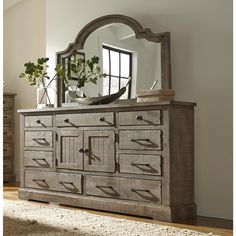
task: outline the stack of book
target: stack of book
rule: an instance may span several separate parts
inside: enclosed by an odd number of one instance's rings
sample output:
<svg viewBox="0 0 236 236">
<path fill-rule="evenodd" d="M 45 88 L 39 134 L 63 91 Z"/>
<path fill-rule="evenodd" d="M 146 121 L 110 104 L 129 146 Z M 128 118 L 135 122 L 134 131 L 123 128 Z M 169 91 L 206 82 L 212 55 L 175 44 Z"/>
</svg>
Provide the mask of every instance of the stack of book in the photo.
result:
<svg viewBox="0 0 236 236">
<path fill-rule="evenodd" d="M 137 93 L 137 102 L 153 102 L 164 101 L 173 100 L 175 95 L 175 90 L 169 89 L 163 89 L 151 90 L 146 89 L 142 90 L 138 90 Z"/>
</svg>

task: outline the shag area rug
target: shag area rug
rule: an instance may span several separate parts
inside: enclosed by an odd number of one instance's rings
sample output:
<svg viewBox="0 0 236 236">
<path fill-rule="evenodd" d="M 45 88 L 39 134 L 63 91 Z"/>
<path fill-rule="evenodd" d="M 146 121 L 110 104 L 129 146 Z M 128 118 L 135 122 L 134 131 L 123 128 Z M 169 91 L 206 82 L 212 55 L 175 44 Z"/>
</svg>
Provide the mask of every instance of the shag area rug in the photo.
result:
<svg viewBox="0 0 236 236">
<path fill-rule="evenodd" d="M 28 235 L 37 236 L 42 235 L 55 236 L 204 236 L 209 235 L 213 236 L 213 234 L 206 234 L 195 231 L 166 226 L 123 219 L 106 216 L 102 216 L 93 214 L 78 210 L 73 210 L 61 208 L 49 205 L 44 205 L 23 201 L 4 200 L 3 204 L 4 222 L 4 236 L 15 236 Z"/>
</svg>

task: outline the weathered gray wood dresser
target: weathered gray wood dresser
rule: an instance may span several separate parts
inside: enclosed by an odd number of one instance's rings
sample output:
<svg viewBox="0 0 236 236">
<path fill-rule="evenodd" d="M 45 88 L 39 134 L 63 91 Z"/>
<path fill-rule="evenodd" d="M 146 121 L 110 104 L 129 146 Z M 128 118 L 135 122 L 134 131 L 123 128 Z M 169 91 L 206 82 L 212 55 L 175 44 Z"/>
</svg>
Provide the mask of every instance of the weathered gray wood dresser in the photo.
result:
<svg viewBox="0 0 236 236">
<path fill-rule="evenodd" d="M 4 172 L 3 177 L 4 182 L 11 182 L 15 181 L 14 166 L 14 117 L 15 109 L 14 111 L 15 105 L 15 98 L 16 94 L 14 93 L 4 93 L 3 98 L 3 174 Z"/>
<path fill-rule="evenodd" d="M 170 221 L 187 218 L 195 216 L 196 208 L 194 200 L 194 103 L 190 103 L 170 101 L 166 101 L 155 104 L 138 104 L 134 102 L 130 104 L 116 104 L 93 106 L 87 106 L 80 108 L 66 108 L 19 110 L 21 117 L 21 187 L 19 191 L 19 199 L 36 200 L 94 209 L 151 217 L 155 219 Z"/>
</svg>

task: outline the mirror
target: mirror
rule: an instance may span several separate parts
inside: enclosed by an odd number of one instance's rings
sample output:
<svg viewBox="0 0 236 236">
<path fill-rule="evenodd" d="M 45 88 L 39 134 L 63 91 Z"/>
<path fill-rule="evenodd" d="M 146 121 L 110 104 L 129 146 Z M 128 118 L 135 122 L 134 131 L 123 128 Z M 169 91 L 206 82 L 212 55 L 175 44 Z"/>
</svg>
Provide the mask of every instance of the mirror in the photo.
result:
<svg viewBox="0 0 236 236">
<path fill-rule="evenodd" d="M 166 88 L 171 88 L 170 65 L 170 36 L 169 32 L 154 34 L 148 29 L 143 29 L 139 23 L 130 17 L 119 15 L 109 15 L 97 19 L 91 22 L 83 28 L 76 38 L 75 42 L 69 45 L 67 49 L 61 52 L 57 53 L 57 63 L 64 64 L 68 62 L 72 55 L 81 58 L 90 59 L 94 56 L 100 57 L 99 64 L 101 69 L 107 76 L 97 81 L 97 85 L 90 83 L 86 84 L 83 90 L 84 94 L 89 97 L 102 96 L 115 93 L 122 87 L 127 86 L 126 92 L 119 98 L 122 99 L 136 98 L 136 91 L 142 89 L 150 89 L 154 82 L 157 81 L 155 89 Z M 59 107 L 66 102 L 65 94 L 67 89 L 59 79 L 57 86 L 58 100 Z M 71 80 L 68 85 L 73 87 L 76 82 Z"/>
</svg>

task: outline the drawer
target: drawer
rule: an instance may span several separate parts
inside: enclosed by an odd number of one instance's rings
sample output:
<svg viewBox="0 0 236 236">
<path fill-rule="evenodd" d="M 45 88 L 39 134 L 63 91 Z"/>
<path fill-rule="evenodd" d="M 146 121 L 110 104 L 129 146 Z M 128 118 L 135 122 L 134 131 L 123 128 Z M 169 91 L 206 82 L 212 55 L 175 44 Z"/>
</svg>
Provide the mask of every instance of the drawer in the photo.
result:
<svg viewBox="0 0 236 236">
<path fill-rule="evenodd" d="M 48 168 L 53 167 L 53 153 L 49 151 L 25 151 L 24 154 L 24 166 L 27 167 L 37 167 Z"/>
<path fill-rule="evenodd" d="M 119 112 L 118 117 L 119 115 L 118 123 L 120 126 L 145 125 L 160 125 L 161 123 L 161 119 L 160 114 L 161 114 L 160 110 L 156 110 L 154 111 L 144 111 L 126 112 Z"/>
<path fill-rule="evenodd" d="M 150 175 L 161 175 L 161 156 L 159 155 L 151 155 L 131 154 L 120 154 L 119 157 L 119 162 L 120 172 L 123 173 L 139 174 Z"/>
<path fill-rule="evenodd" d="M 81 179 L 82 181 L 81 175 L 77 174 L 58 173 L 56 172 L 37 171 L 31 170 L 26 170 L 25 173 L 25 187 L 34 188 L 44 189 L 49 190 L 57 191 L 70 192 L 79 194 L 82 193 L 82 188 Z"/>
<path fill-rule="evenodd" d="M 161 130 L 122 130 L 124 131 L 119 131 L 119 148 L 121 149 L 142 150 L 146 149 L 155 150 L 161 150 Z"/>
<path fill-rule="evenodd" d="M 94 176 L 86 175 L 86 185 L 85 190 L 87 195 L 97 196 L 101 197 L 116 198 L 134 200 L 140 201 L 157 202 L 161 202 L 161 181 L 154 180 L 150 180 L 125 178 L 116 178 L 110 177 Z"/>
<path fill-rule="evenodd" d="M 7 158 L 9 159 L 4 159 L 3 162 L 3 172 L 6 173 L 11 173 L 12 171 L 12 164 L 11 159 Z"/>
<path fill-rule="evenodd" d="M 12 143 L 4 142 L 3 147 L 3 151 L 4 157 L 11 157 L 13 153 L 13 146 L 10 144 Z"/>
<path fill-rule="evenodd" d="M 25 127 L 51 127 L 52 125 L 52 116 L 48 115 L 50 116 L 26 116 L 25 119 Z"/>
<path fill-rule="evenodd" d="M 4 111 L 3 114 L 3 123 L 4 125 L 8 125 L 8 126 L 13 124 L 13 111 Z"/>
<path fill-rule="evenodd" d="M 53 145 L 53 132 L 51 131 L 25 131 L 25 147 L 52 147 Z"/>
<path fill-rule="evenodd" d="M 49 190 L 56 190 L 57 188 L 57 176 L 55 172 L 37 171 L 29 170 L 25 170 L 25 187 L 32 188 L 44 189 Z"/>
<path fill-rule="evenodd" d="M 13 135 L 13 131 L 12 127 L 11 127 L 5 126 L 7 127 L 3 127 L 3 138 L 4 142 L 7 141 L 12 140 Z"/>
<path fill-rule="evenodd" d="M 14 105 L 14 97 L 8 96 L 4 96 L 3 99 L 3 109 L 4 109 L 8 108 L 13 109 Z"/>
<path fill-rule="evenodd" d="M 56 115 L 56 126 L 67 126 L 65 127 L 72 126 L 113 126 L 114 124 L 114 113 L 110 112 L 111 113 L 99 113 L 79 114 L 72 114 Z"/>
<path fill-rule="evenodd" d="M 58 173 L 57 176 L 57 190 L 60 191 L 68 192 L 77 193 L 81 194 L 82 192 L 82 176 L 78 174 L 72 174 L 62 173 Z"/>
</svg>

